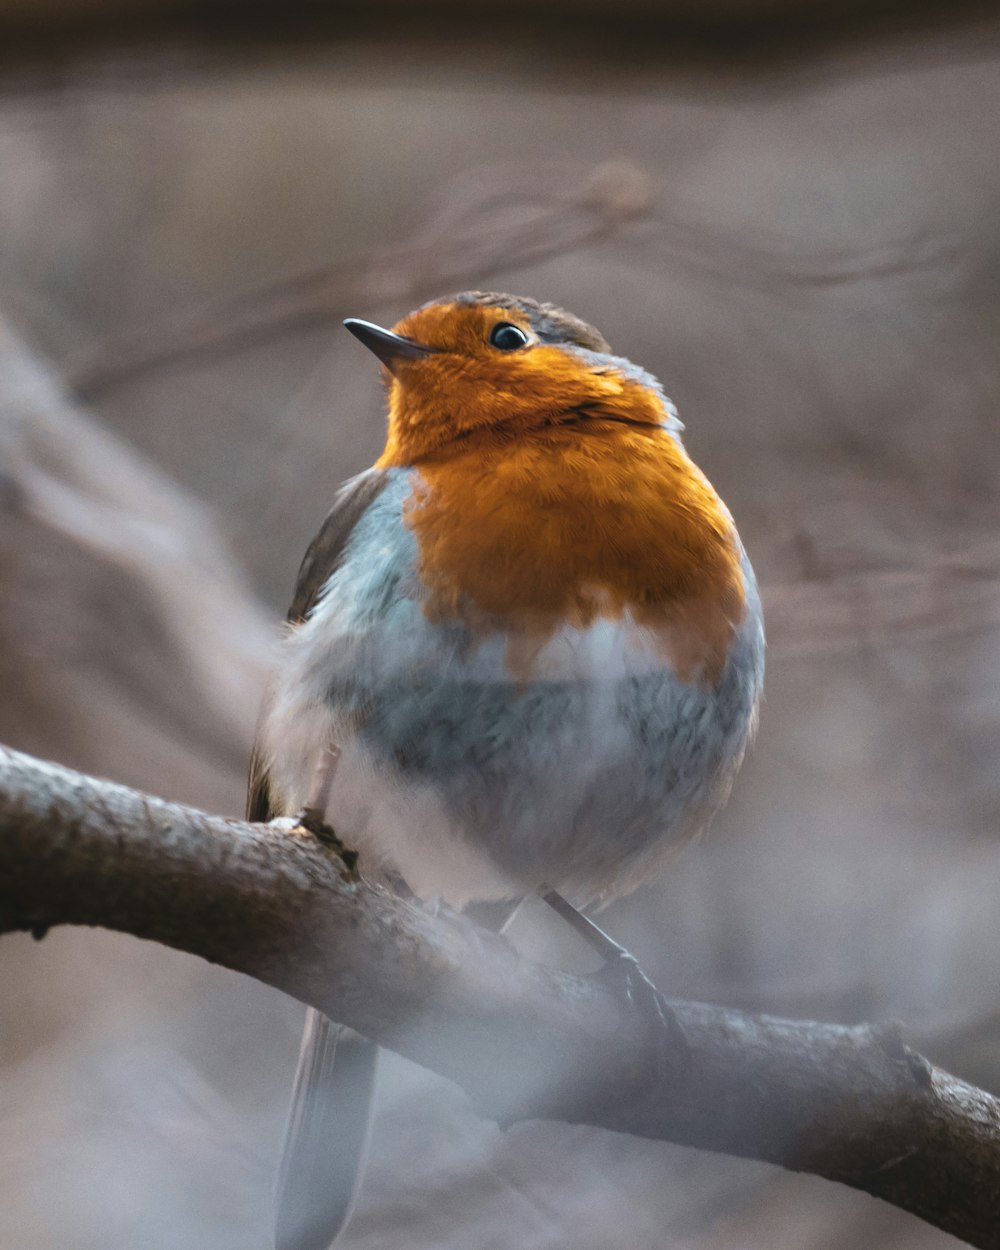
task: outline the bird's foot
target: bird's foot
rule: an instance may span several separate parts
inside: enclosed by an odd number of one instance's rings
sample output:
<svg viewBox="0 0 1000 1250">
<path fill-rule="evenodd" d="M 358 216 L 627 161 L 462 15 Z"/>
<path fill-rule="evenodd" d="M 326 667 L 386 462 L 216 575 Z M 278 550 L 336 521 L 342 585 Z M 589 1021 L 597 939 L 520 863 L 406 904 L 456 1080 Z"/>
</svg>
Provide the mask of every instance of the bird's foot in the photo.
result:
<svg viewBox="0 0 1000 1250">
<path fill-rule="evenodd" d="M 667 1000 L 643 970 L 635 957 L 628 950 L 609 940 L 611 949 L 605 951 L 606 962 L 592 977 L 604 983 L 618 997 L 622 999 L 636 1012 L 655 1047 L 660 1071 L 671 1072 L 687 1066 L 691 1056 L 690 1044 L 681 1022 Z"/>
<path fill-rule="evenodd" d="M 604 959 L 604 964 L 592 977 L 602 982 L 631 1009 L 638 1013 L 655 1050 L 659 1073 L 670 1074 L 685 1070 L 691 1060 L 691 1048 L 682 1025 L 669 1003 L 643 971 L 635 957 L 556 891 L 548 889 L 541 897 Z"/>
<path fill-rule="evenodd" d="M 353 878 L 357 876 L 358 852 L 350 849 L 344 844 L 331 825 L 326 821 L 324 813 L 307 805 L 299 811 L 294 819 L 293 828 L 302 830 L 312 835 L 326 847 L 338 855 Z"/>
</svg>

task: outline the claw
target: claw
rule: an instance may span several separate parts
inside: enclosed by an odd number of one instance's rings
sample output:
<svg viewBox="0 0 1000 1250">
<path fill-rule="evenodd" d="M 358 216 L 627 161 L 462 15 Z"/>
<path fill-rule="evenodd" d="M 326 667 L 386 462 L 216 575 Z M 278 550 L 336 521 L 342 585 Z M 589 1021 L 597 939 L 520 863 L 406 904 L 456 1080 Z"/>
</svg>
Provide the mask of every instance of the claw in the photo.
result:
<svg viewBox="0 0 1000 1250">
<path fill-rule="evenodd" d="M 603 966 L 594 976 L 608 983 L 613 992 L 623 998 L 639 1013 L 663 1063 L 664 1070 L 673 1070 L 679 1065 L 687 1066 L 691 1057 L 691 1047 L 682 1024 L 668 1002 L 645 973 L 634 956 L 624 948 L 611 953 Z"/>
<path fill-rule="evenodd" d="M 661 1062 L 661 1071 L 671 1072 L 688 1065 L 692 1052 L 687 1037 L 679 1020 L 667 1001 L 644 972 L 635 957 L 555 891 L 549 890 L 543 896 L 545 902 L 575 929 L 605 960 L 604 965 L 594 976 L 610 983 L 611 989 L 641 1014 Z"/>
<path fill-rule="evenodd" d="M 341 859 L 352 877 L 357 878 L 358 852 L 347 848 L 330 824 L 326 822 L 322 813 L 311 807 L 303 807 L 294 819 L 294 828 L 303 830 L 315 837 L 326 847 L 334 851 Z"/>
</svg>

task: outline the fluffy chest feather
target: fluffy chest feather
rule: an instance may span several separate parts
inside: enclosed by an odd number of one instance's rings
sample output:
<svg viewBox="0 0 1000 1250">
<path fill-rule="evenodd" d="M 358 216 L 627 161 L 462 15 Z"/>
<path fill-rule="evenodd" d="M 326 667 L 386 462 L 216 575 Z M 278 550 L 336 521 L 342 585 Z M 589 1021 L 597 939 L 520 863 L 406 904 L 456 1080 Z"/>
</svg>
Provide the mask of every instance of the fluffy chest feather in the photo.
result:
<svg viewBox="0 0 1000 1250">
<path fill-rule="evenodd" d="M 739 544 L 727 509 L 678 443 L 664 428 L 588 418 L 508 440 L 494 434 L 422 461 L 412 478 L 412 495 L 404 507 L 404 520 L 417 542 L 424 611 L 433 622 L 459 621 L 478 636 L 506 632 L 511 675 L 530 678 L 547 643 L 566 627 L 585 632 L 598 620 L 627 621 L 656 646 L 681 680 L 716 682 L 744 612 L 745 591 Z"/>
<path fill-rule="evenodd" d="M 354 526 L 344 557 L 314 609 L 291 634 L 261 733 L 275 794 L 287 811 L 301 804 L 319 745 L 332 740 L 344 749 L 331 806 L 333 822 L 369 865 L 386 863 L 420 893 L 438 893 L 452 901 L 517 893 L 545 883 L 586 895 L 630 889 L 669 849 L 700 828 L 725 794 L 752 728 L 762 677 L 763 639 L 752 573 L 737 546 L 741 612 L 726 628 L 727 645 L 716 680 L 684 678 L 664 652 L 664 637 L 638 605 L 621 599 L 624 583 L 595 562 L 584 566 L 596 589 L 580 618 L 554 621 L 551 614 L 570 582 L 564 576 L 559 597 L 529 575 L 543 624 L 531 645 L 530 678 L 512 669 L 512 641 L 528 636 L 522 617 L 514 621 L 501 599 L 476 598 L 466 586 L 459 594 L 457 613 L 442 615 L 443 600 L 428 599 L 426 539 L 413 515 L 427 505 L 427 476 L 397 469 Z M 480 559 L 516 563 L 516 553 L 491 552 L 487 543 Z M 510 534 L 514 519 L 494 532 Z"/>
</svg>

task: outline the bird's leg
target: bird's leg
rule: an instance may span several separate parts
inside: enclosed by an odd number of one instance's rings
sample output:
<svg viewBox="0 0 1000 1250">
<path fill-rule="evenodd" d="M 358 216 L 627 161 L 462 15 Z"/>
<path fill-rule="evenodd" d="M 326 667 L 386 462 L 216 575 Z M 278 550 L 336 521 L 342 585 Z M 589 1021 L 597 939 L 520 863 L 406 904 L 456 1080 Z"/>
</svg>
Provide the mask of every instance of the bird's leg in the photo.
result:
<svg viewBox="0 0 1000 1250">
<path fill-rule="evenodd" d="M 333 781 L 341 753 L 337 746 L 322 748 L 317 758 L 308 794 L 305 803 L 298 816 L 299 825 L 318 836 L 321 831 L 331 828 L 326 824 L 326 815 Z"/>
<path fill-rule="evenodd" d="M 549 889 L 542 896 L 544 901 L 584 939 L 606 962 L 596 975 L 610 981 L 612 988 L 640 1013 L 648 1027 L 652 1030 L 658 1046 L 668 1053 L 671 1067 L 680 1059 L 686 1061 L 690 1053 L 688 1039 L 678 1018 L 664 997 L 645 973 L 634 956 L 557 892 Z"/>
<path fill-rule="evenodd" d="M 351 873 L 356 871 L 358 853 L 346 847 L 326 819 L 327 809 L 333 782 L 341 753 L 340 748 L 336 746 L 323 747 L 318 756 L 306 801 L 296 818 L 297 826 L 307 831 L 339 855 Z"/>
</svg>

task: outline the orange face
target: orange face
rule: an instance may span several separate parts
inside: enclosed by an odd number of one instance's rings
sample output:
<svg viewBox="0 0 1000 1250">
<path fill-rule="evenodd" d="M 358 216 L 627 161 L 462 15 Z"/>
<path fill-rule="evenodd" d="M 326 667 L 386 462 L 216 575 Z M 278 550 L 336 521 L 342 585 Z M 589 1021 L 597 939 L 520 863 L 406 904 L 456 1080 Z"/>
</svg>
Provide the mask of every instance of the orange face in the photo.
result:
<svg viewBox="0 0 1000 1250">
<path fill-rule="evenodd" d="M 505 438 L 578 417 L 582 412 L 637 424 L 661 425 L 667 415 L 660 396 L 614 367 L 540 339 L 527 312 L 515 307 L 451 303 L 430 305 L 402 319 L 392 331 L 436 350 L 423 358 L 393 361 L 389 392 L 389 433 L 381 466 L 412 464 L 479 430 Z M 491 333 L 505 324 L 518 327 L 528 341 L 508 351 L 491 344 Z M 591 329 L 578 323 L 583 337 L 591 336 L 591 346 L 607 347 Z"/>
</svg>

